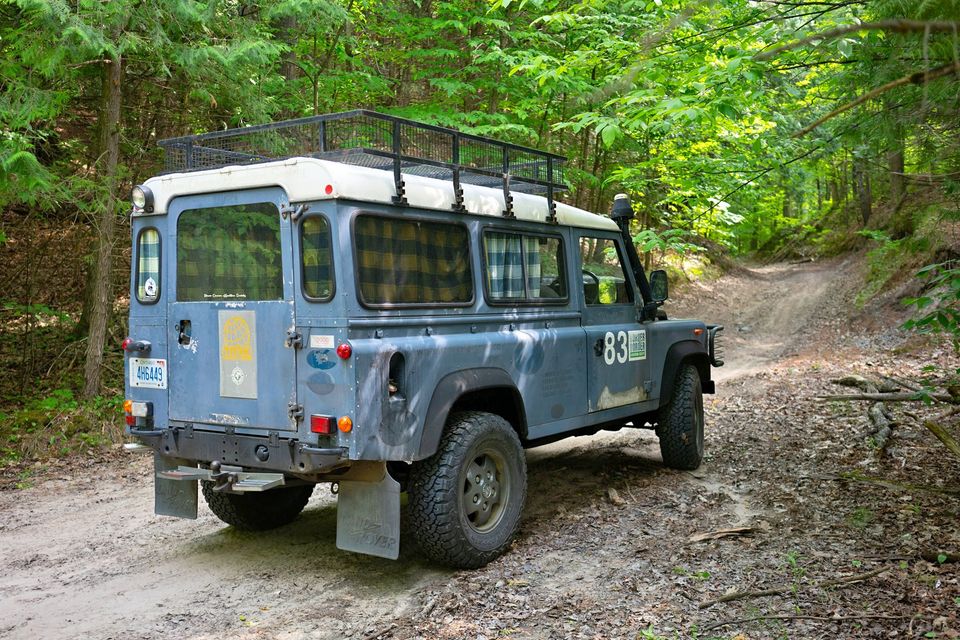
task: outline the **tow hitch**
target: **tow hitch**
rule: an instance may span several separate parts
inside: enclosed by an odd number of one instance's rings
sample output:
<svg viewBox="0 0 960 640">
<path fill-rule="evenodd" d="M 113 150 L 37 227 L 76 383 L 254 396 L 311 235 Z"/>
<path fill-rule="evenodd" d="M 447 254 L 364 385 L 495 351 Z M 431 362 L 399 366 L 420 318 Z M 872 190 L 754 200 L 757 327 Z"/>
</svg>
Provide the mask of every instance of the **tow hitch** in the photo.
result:
<svg viewBox="0 0 960 640">
<path fill-rule="evenodd" d="M 179 466 L 175 469 L 170 470 L 158 471 L 157 476 L 164 479 L 186 481 L 207 481 L 215 483 L 214 490 L 220 492 L 262 492 L 285 484 L 284 474 L 272 473 L 258 473 L 245 471 L 240 467 L 223 465 L 218 461 L 212 461 L 209 469 L 185 466 Z"/>
</svg>

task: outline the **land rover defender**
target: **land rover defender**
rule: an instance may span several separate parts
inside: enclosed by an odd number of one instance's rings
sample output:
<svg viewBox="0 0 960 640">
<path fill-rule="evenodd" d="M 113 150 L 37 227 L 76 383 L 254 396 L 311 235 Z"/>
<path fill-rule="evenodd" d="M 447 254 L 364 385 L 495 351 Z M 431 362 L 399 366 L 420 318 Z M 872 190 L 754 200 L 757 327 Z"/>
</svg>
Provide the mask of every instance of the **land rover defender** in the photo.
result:
<svg viewBox="0 0 960 640">
<path fill-rule="evenodd" d="M 655 428 L 667 467 L 695 469 L 703 458 L 703 394 L 715 391 L 710 367 L 722 365 L 717 336 L 723 327 L 667 318 L 660 306 L 668 296 L 665 272 L 646 273 L 629 234 L 632 209 L 626 197 L 616 197 L 609 218 L 556 201 L 565 184 L 561 156 L 369 111 L 355 111 L 164 140 L 165 171 L 133 190 L 130 337 L 125 340 L 127 430 L 135 448 L 154 451 L 155 513 L 195 519 L 199 488 L 214 515 L 234 527 L 258 530 L 281 526 L 298 517 L 317 483 L 330 483 L 337 497 L 337 547 L 394 559 L 399 553 L 401 491 L 408 493 L 410 528 L 424 554 L 437 561 L 463 568 L 482 566 L 507 550 L 516 533 L 527 489 L 524 449 L 565 437 L 625 427 Z"/>
</svg>

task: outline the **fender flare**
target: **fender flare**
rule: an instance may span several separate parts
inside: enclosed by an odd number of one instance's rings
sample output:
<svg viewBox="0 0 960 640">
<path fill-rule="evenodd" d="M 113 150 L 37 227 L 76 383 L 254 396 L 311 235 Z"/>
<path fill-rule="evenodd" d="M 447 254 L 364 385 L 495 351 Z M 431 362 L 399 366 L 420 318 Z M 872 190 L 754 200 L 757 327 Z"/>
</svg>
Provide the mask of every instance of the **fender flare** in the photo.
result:
<svg viewBox="0 0 960 640">
<path fill-rule="evenodd" d="M 673 389 L 677 374 L 682 364 L 688 362 L 696 366 L 700 375 L 702 388 L 704 393 L 715 393 L 715 386 L 710 376 L 709 354 L 703 344 L 694 340 L 685 340 L 674 344 L 669 349 L 665 358 L 660 390 L 661 389 L 659 404 L 660 408 L 669 403 L 672 397 Z"/>
<path fill-rule="evenodd" d="M 464 394 L 477 391 L 499 388 L 507 389 L 513 396 L 525 425 L 525 414 L 522 399 L 514 381 L 505 370 L 497 368 L 475 368 L 450 373 L 441 379 L 435 389 L 427 410 L 418 452 L 416 459 L 423 459 L 432 455 L 437 451 L 442 433 L 451 409 Z M 521 424 L 520 435 L 523 436 Z"/>
</svg>

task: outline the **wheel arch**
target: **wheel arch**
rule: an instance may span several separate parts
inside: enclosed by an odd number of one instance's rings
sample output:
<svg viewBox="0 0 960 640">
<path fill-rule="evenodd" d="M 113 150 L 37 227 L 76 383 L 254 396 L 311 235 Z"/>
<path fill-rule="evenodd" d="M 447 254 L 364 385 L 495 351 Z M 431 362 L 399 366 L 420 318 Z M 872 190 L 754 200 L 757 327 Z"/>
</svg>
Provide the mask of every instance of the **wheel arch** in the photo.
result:
<svg viewBox="0 0 960 640">
<path fill-rule="evenodd" d="M 416 460 L 428 458 L 437 451 L 442 433 L 450 413 L 461 410 L 478 410 L 499 415 L 510 423 L 522 441 L 526 438 L 527 426 L 523 400 L 513 380 L 505 370 L 497 368 L 475 368 L 450 373 L 440 380 L 435 389 L 428 408 Z"/>
<path fill-rule="evenodd" d="M 683 365 L 690 364 L 696 367 L 700 377 L 703 393 L 714 393 L 716 387 L 710 376 L 710 367 L 709 356 L 703 345 L 699 342 L 694 340 L 685 340 L 671 345 L 665 358 L 660 390 L 661 389 L 659 406 L 663 406 L 670 402 L 677 374 Z"/>
</svg>

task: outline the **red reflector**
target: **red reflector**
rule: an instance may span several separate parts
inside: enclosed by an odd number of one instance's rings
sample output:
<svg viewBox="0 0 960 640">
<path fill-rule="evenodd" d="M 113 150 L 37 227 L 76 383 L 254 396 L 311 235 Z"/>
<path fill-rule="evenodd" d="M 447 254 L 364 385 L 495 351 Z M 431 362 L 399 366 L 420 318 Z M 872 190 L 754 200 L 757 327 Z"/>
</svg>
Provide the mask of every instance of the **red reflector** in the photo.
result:
<svg viewBox="0 0 960 640">
<path fill-rule="evenodd" d="M 125 421 L 128 426 L 134 426 L 136 423 L 136 417 L 132 415 L 126 415 L 125 417 Z"/>
<path fill-rule="evenodd" d="M 132 338 L 128 337 L 122 341 L 121 347 L 125 352 L 133 342 Z"/>
<path fill-rule="evenodd" d="M 332 425 L 333 418 L 329 416 L 317 415 L 311 415 L 310 420 L 310 428 L 313 433 L 324 434 L 330 434 Z"/>
<path fill-rule="evenodd" d="M 352 354 L 352 348 L 350 344 L 346 343 L 342 343 L 336 347 L 336 352 L 339 357 L 343 359 L 349 359 Z"/>
<path fill-rule="evenodd" d="M 328 183 L 325 187 L 325 193 L 328 195 L 332 194 L 334 189 L 332 185 Z"/>
</svg>

